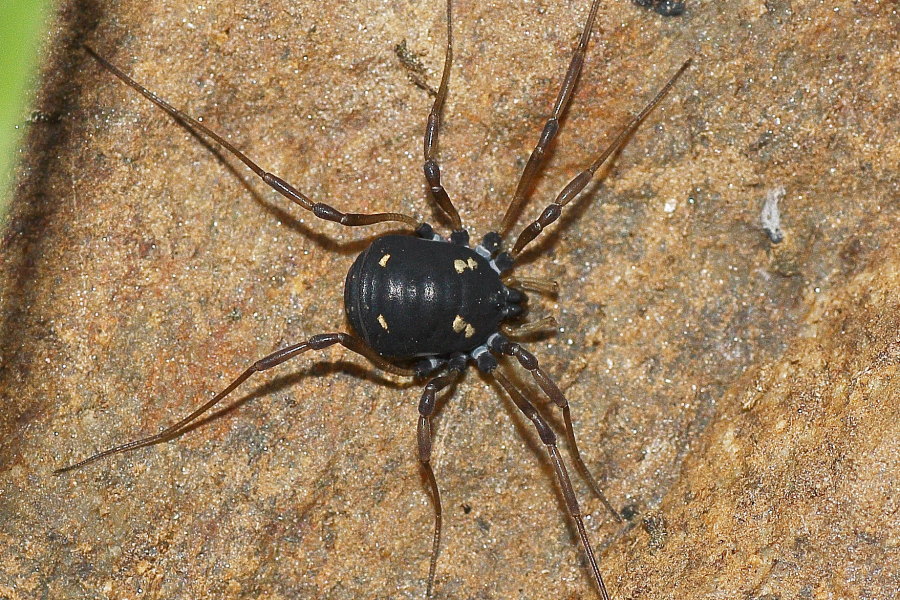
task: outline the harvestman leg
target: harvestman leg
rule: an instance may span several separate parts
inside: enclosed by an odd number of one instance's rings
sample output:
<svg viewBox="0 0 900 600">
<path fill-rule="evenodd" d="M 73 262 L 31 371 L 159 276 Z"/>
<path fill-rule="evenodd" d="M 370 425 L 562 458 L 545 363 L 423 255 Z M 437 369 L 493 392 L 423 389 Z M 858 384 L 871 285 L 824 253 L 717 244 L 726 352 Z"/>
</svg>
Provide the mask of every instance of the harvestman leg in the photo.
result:
<svg viewBox="0 0 900 600">
<path fill-rule="evenodd" d="M 53 474 L 59 474 L 79 468 L 105 457 L 171 440 L 184 432 L 189 425 L 220 402 L 254 374 L 270 369 L 310 350 L 321 350 L 335 344 L 340 344 L 352 351 L 363 356 L 379 368 L 398 375 L 413 375 L 413 370 L 400 368 L 385 361 L 369 350 L 361 340 L 346 333 L 339 332 L 315 335 L 304 341 L 279 350 L 255 362 L 222 391 L 184 418 L 156 434 L 117 446 L 98 453 L 71 465 L 55 470 Z"/>
<path fill-rule="evenodd" d="M 563 207 L 573 199 L 586 187 L 602 164 L 612 155 L 619 150 L 624 143 L 637 129 L 643 121 L 668 93 L 685 70 L 690 66 L 692 59 L 687 59 L 648 104 L 624 126 L 613 140 L 599 156 L 591 163 L 589 167 L 580 173 L 567 184 L 559 194 L 554 202 L 547 206 L 538 218 L 525 228 L 519 235 L 513 247 L 509 252 L 514 258 L 549 225 L 557 220 L 561 214 Z"/>
<path fill-rule="evenodd" d="M 441 115 L 448 91 L 449 76 L 452 63 L 452 0 L 447 0 L 447 41 L 444 64 L 439 89 L 427 120 L 424 141 L 424 173 L 433 197 L 439 206 L 451 220 L 453 231 L 462 230 L 462 223 L 458 212 L 441 183 L 441 171 L 436 159 L 438 140 L 441 124 Z"/>
<path fill-rule="evenodd" d="M 456 381 L 461 374 L 461 370 L 452 367 L 448 373 L 431 379 L 424 388 L 418 408 L 420 414 L 417 429 L 418 457 L 430 485 L 434 506 L 435 520 L 432 551 L 427 584 L 426 598 L 430 598 L 432 594 L 440 545 L 442 522 L 442 507 L 440 494 L 431 464 L 432 438 L 432 427 L 431 420 L 435 408 L 436 394 Z"/>
<path fill-rule="evenodd" d="M 501 234 L 506 234 L 516 218 L 536 177 L 544 163 L 546 151 L 557 134 L 560 126 L 560 120 L 570 104 L 573 93 L 583 66 L 587 48 L 601 0 L 593 0 L 586 25 L 582 32 L 577 46 L 571 59 L 553 108 L 551 115 L 545 123 L 538 142 L 531 154 L 518 182 L 513 198 L 504 215 L 499 230 Z"/>
<path fill-rule="evenodd" d="M 527 336 L 540 331 L 544 331 L 557 328 L 558 324 L 556 320 L 553 316 L 547 316 L 534 321 L 523 323 L 518 323 L 511 325 L 504 323 L 499 326 L 500 331 L 505 335 L 515 337 Z"/>
<path fill-rule="evenodd" d="M 540 366 L 536 357 L 517 342 L 505 341 L 497 346 L 496 351 L 515 358 L 522 367 L 529 372 L 542 391 L 561 409 L 563 415 L 567 439 L 575 463 L 584 478 L 594 493 L 618 522 L 622 522 L 622 518 L 608 500 L 581 457 L 574 433 L 568 400 L 556 384 Z"/>
<path fill-rule="evenodd" d="M 414 218 L 404 214 L 391 212 L 367 214 L 359 213 L 344 213 L 327 204 L 312 201 L 307 196 L 279 177 L 266 171 L 221 136 L 136 82 L 117 67 L 101 56 L 85 44 L 84 49 L 106 69 L 167 113 L 177 121 L 210 137 L 245 164 L 269 186 L 304 209 L 312 213 L 318 218 L 348 226 L 362 226 L 385 222 L 402 222 L 414 228 L 420 223 Z"/>
<path fill-rule="evenodd" d="M 563 495 L 569 515 L 575 523 L 584 550 L 588 558 L 594 577 L 603 600 L 609 600 L 609 596 L 604 583 L 591 545 L 587 535 L 579 505 L 566 469 L 556 445 L 556 437 L 552 430 L 535 408 L 513 384 L 496 368 L 490 373 L 506 391 L 519 409 L 534 425 L 542 441 L 546 446 L 555 474 Z"/>
</svg>

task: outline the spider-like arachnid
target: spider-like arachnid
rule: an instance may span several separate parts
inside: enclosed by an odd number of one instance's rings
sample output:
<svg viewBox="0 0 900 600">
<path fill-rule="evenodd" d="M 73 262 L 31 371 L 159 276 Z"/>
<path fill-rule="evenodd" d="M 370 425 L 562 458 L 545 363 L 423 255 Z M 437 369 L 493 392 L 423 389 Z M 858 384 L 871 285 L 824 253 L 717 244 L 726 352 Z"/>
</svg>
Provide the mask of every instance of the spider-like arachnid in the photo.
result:
<svg viewBox="0 0 900 600">
<path fill-rule="evenodd" d="M 562 412 L 566 436 L 573 460 L 591 488 L 616 519 L 620 519 L 583 462 L 575 439 L 568 401 L 534 355 L 503 333 L 535 326 L 521 323 L 526 291 L 542 291 L 542 282 L 512 275 L 519 255 L 544 229 L 559 218 L 563 208 L 589 184 L 600 167 L 620 149 L 691 63 L 686 61 L 655 96 L 578 175 L 574 177 L 532 223 L 522 230 L 507 251 L 504 242 L 542 165 L 578 82 L 600 1 L 594 0 L 552 109 L 497 231 L 488 233 L 474 247 L 441 180 L 437 148 L 452 61 L 452 0 L 447 0 L 447 40 L 441 80 L 427 122 L 424 139 L 424 173 L 434 200 L 453 226 L 448 240 L 440 235 L 429 225 L 403 213 L 344 213 L 331 206 L 315 202 L 281 178 L 265 170 L 216 133 L 145 88 L 89 47 L 85 50 L 106 69 L 190 129 L 210 137 L 243 162 L 276 191 L 319 218 L 352 227 L 395 221 L 409 227 L 409 233 L 378 236 L 355 260 L 346 277 L 343 302 L 353 334 L 342 332 L 320 334 L 278 350 L 254 363 L 225 388 L 186 417 L 156 434 L 102 451 L 55 472 L 61 473 L 80 468 L 100 458 L 174 439 L 256 373 L 268 370 L 304 353 L 339 344 L 371 361 L 376 367 L 395 374 L 427 380 L 419 403 L 418 458 L 431 489 L 435 518 L 426 594 L 432 596 L 441 538 L 442 508 L 439 488 L 431 465 L 432 431 L 436 394 L 458 380 L 470 363 L 502 387 L 522 413 L 532 422 L 546 448 L 570 518 L 574 522 L 600 595 L 605 600 L 609 597 L 584 525 L 582 514 L 551 427 L 499 366 L 497 357 L 510 356 L 531 375 L 541 390 Z"/>
</svg>

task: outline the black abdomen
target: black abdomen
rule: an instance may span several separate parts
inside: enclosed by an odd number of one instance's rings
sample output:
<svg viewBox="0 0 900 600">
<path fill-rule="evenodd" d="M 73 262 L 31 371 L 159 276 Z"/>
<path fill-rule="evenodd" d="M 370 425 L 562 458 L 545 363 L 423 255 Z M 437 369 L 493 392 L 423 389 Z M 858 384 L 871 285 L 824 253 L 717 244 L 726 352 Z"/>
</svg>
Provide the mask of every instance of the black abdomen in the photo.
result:
<svg viewBox="0 0 900 600">
<path fill-rule="evenodd" d="M 351 326 L 374 351 L 387 358 L 408 359 L 419 357 L 447 355 L 457 352 L 468 352 L 483 344 L 491 334 L 497 331 L 507 305 L 507 290 L 487 260 L 466 246 L 404 235 L 388 235 L 375 240 L 356 260 L 350 269 L 345 284 L 345 307 Z"/>
</svg>

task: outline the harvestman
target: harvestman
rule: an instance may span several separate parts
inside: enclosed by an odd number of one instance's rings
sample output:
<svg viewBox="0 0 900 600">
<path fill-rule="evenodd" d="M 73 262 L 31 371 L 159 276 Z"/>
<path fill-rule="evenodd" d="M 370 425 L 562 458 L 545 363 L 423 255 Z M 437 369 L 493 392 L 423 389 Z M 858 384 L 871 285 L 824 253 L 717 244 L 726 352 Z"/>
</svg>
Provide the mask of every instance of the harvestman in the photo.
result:
<svg viewBox="0 0 900 600">
<path fill-rule="evenodd" d="M 410 227 L 409 234 L 379 236 L 357 258 L 348 273 L 345 285 L 345 309 L 354 335 L 342 332 L 321 334 L 279 350 L 254 363 L 223 390 L 180 421 L 150 436 L 105 450 L 57 471 L 61 473 L 80 468 L 101 458 L 174 439 L 250 377 L 304 353 L 339 344 L 371 361 L 376 367 L 395 374 L 423 379 L 429 377 L 419 402 L 418 459 L 431 488 L 435 519 L 426 595 L 432 595 L 441 537 L 442 509 L 440 494 L 431 464 L 433 414 L 437 393 L 457 381 L 470 363 L 502 387 L 519 410 L 532 422 L 546 448 L 569 515 L 576 527 L 601 598 L 609 599 L 554 432 L 527 398 L 499 367 L 498 357 L 509 356 L 531 375 L 541 390 L 562 412 L 568 445 L 574 461 L 588 485 L 617 520 L 621 520 L 582 461 L 574 434 L 568 401 L 532 353 L 503 334 L 532 330 L 543 321 L 521 324 L 525 291 L 546 291 L 547 286 L 532 278 L 511 276 L 518 256 L 544 229 L 558 219 L 564 207 L 589 184 L 600 167 L 621 148 L 690 64 L 688 59 L 644 108 L 631 119 L 586 169 L 573 178 L 533 222 L 522 230 L 509 250 L 502 251 L 503 243 L 525 202 L 568 108 L 581 71 L 600 1 L 594 0 L 551 113 L 531 154 L 497 232 L 487 233 L 478 245 L 470 246 L 468 233 L 442 182 L 437 156 L 442 110 L 447 96 L 452 57 L 452 0 L 447 0 L 447 41 L 440 85 L 427 121 L 424 140 L 424 173 L 433 198 L 453 227 L 448 240 L 436 233 L 431 226 L 403 213 L 344 213 L 326 204 L 314 202 L 281 178 L 266 171 L 215 132 L 147 90 L 89 47 L 85 50 L 105 68 L 191 130 L 205 134 L 233 154 L 276 191 L 319 218 L 352 227 L 395 221 Z"/>
</svg>

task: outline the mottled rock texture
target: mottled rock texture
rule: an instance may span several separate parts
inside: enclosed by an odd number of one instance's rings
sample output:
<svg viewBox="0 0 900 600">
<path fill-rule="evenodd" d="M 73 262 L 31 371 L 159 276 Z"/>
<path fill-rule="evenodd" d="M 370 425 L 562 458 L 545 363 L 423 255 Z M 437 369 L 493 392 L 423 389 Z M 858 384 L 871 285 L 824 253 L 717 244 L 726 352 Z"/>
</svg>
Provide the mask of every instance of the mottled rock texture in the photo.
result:
<svg viewBox="0 0 900 600">
<path fill-rule="evenodd" d="M 51 470 L 174 422 L 223 386 L 253 360 L 310 334 L 343 329 L 342 284 L 352 258 L 388 226 L 351 230 L 312 219 L 274 194 L 229 157 L 224 161 L 102 69 L 78 47 L 86 41 L 146 85 L 188 110 L 314 198 L 354 211 L 398 210 L 436 221 L 421 173 L 421 138 L 431 97 L 419 84 L 437 85 L 445 32 L 441 2 L 263 0 L 255 3 L 62 2 L 58 9 L 8 221 L 3 231 L 0 280 L 0 598 L 273 598 L 422 598 L 427 572 L 432 512 L 415 460 L 416 385 L 374 371 L 339 349 L 307 356 L 247 385 L 223 411 L 172 443 L 121 455 L 58 478 Z M 684 598 L 891 598 L 899 586 L 900 305 L 897 3 L 891 2 L 688 1 L 684 15 L 666 18 L 622 0 L 603 3 L 581 82 L 549 164 L 518 225 L 533 217 L 689 55 L 696 62 L 609 169 L 526 257 L 520 273 L 559 280 L 558 299 L 532 298 L 532 315 L 556 315 L 561 330 L 530 345 L 569 394 L 583 453 L 627 522 L 614 524 L 578 478 L 575 483 L 613 600 Z M 446 525 L 435 598 L 597 598 L 539 440 L 490 383 L 471 372 L 443 408 L 437 422 L 436 469 L 444 494 Z M 546 115 L 588 8 L 588 1 L 459 1 L 455 4 L 456 57 L 440 150 L 446 185 L 475 236 L 495 227 Z M 782 242 L 774 245 L 759 223 L 763 202 L 779 186 Z"/>
</svg>

